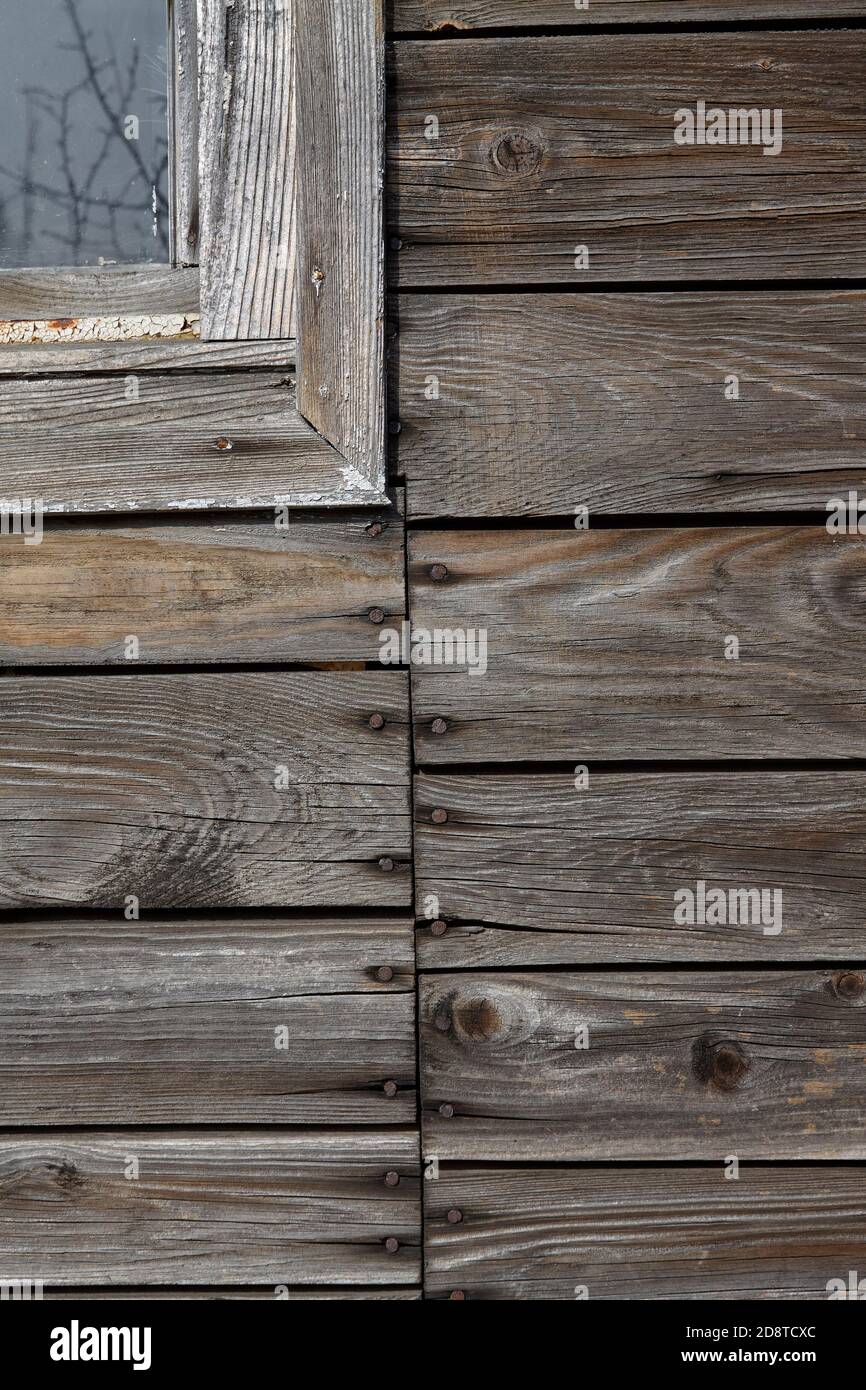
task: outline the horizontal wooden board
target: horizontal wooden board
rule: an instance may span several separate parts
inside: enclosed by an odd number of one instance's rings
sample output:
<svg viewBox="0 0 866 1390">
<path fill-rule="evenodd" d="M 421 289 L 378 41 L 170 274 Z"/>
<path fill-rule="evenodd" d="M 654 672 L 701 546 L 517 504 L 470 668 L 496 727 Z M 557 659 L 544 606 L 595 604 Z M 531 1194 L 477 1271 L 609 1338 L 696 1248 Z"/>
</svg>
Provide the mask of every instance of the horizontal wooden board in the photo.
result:
<svg viewBox="0 0 866 1390">
<path fill-rule="evenodd" d="M 165 1135 L 129 1132 L 25 1134 L 0 1138 L 0 1268 L 16 1279 L 41 1279 L 48 1288 L 96 1285 L 392 1285 L 419 1280 L 420 1209 L 417 1136 L 409 1132 L 208 1134 L 180 1131 Z M 385 1242 L 392 1235 L 400 1243 L 394 1252 L 386 1250 Z M 396 1187 L 384 1182 L 388 1171 L 400 1176 Z M 138 1178 L 129 1176 L 132 1160 L 138 1160 Z"/>
<path fill-rule="evenodd" d="M 138 896 L 141 907 L 286 906 L 402 906 L 410 901 L 407 693 L 405 674 L 394 671 L 355 672 L 144 674 L 46 678 L 9 676 L 0 681 L 0 907 L 85 905 L 97 908 L 122 908 L 128 895 Z M 372 714 L 381 713 L 385 725 L 371 728 Z"/>
<path fill-rule="evenodd" d="M 59 375 L 114 372 L 130 374 L 187 370 L 214 370 L 272 368 L 289 375 L 294 369 L 294 344 L 285 341 L 237 342 L 203 342 L 195 337 L 169 338 L 122 339 L 91 342 L 80 340 L 0 346 L 0 376 Z"/>
<path fill-rule="evenodd" d="M 476 632 L 477 649 L 441 649 L 450 665 L 416 664 L 412 674 L 416 757 L 421 763 L 610 759 L 660 759 L 866 756 L 866 683 L 858 621 L 866 603 L 866 553 L 861 536 L 829 535 L 824 526 L 747 528 L 412 532 L 410 543 L 411 606 L 415 634 L 464 628 Z M 739 659 L 729 658 L 731 636 L 738 640 Z M 432 579 L 441 564 L 447 567 L 447 580 Z"/>
<path fill-rule="evenodd" d="M 393 47 L 390 122 L 390 232 L 401 244 L 390 259 L 394 281 L 402 287 L 702 279 L 755 279 L 861 276 L 866 262 L 866 110 L 862 85 L 866 36 L 861 30 L 778 32 L 585 35 L 397 43 Z M 782 150 L 766 158 L 760 145 L 676 144 L 674 114 L 703 100 L 708 108 L 783 111 Z"/>
<path fill-rule="evenodd" d="M 862 1115 L 866 1097 L 866 975 L 846 969 L 742 972 L 446 974 L 423 978 L 419 1002 L 424 1154 L 446 1160 L 624 1160 L 657 1161 L 699 1159 L 864 1159 L 866 1144 Z"/>
<path fill-rule="evenodd" d="M 752 771 L 590 773 L 589 787 L 578 791 L 572 775 L 421 776 L 415 785 L 417 902 L 422 915 L 466 922 L 465 930 L 452 925 L 438 938 L 425 927 L 420 933 L 421 965 L 757 960 L 845 960 L 866 954 L 862 901 L 866 864 L 866 776 L 861 772 L 778 772 L 757 768 Z M 782 891 L 781 932 L 765 934 L 763 922 L 677 925 L 675 892 L 686 887 L 697 895 L 697 882 L 725 891 L 754 888 Z M 446 811 L 446 823 L 432 823 L 433 810 Z"/>
<path fill-rule="evenodd" d="M 144 1124 L 413 1124 L 415 1117 L 414 969 L 412 930 L 409 921 L 342 919 L 127 920 L 115 918 L 27 919 L 0 921 L 0 1126 Z M 387 1081 L 397 1082 L 396 1095 L 383 1090 Z"/>
<path fill-rule="evenodd" d="M 196 375 L 166 373 L 50 378 L 0 379 L 0 491 L 5 498 L 40 498 L 49 512 L 96 512 L 264 506 L 282 502 L 303 505 L 373 501 L 366 489 L 352 489 L 341 458 L 296 411 L 294 376 L 272 372 L 247 374 L 213 372 Z"/>
<path fill-rule="evenodd" d="M 374 1286 L 361 1290 L 341 1288 L 317 1289 L 282 1284 L 273 1288 L 259 1289 L 226 1288 L 220 1289 L 183 1289 L 160 1290 L 152 1286 L 137 1289 L 71 1290 L 60 1292 L 44 1290 L 44 1301 L 270 1301 L 287 1299 L 301 1301 L 419 1301 L 422 1297 L 421 1289 L 408 1287 L 391 1289 Z"/>
<path fill-rule="evenodd" d="M 794 18 L 812 20 L 866 16 L 865 0 L 587 0 L 586 8 L 578 8 L 574 0 L 390 0 L 389 23 L 394 31 L 452 31 L 459 33 L 486 29 L 553 26 L 578 27 L 612 23 L 640 23 L 710 21 L 714 20 L 745 21 Z"/>
<path fill-rule="evenodd" d="M 17 535 L 0 539 L 0 664 L 13 665 L 112 663 L 131 666 L 125 655 L 127 636 L 138 637 L 138 662 L 339 661 L 378 661 L 380 628 L 369 619 L 370 610 L 382 609 L 388 624 L 401 621 L 404 608 L 403 525 L 394 508 L 371 519 L 370 513 L 291 513 L 288 526 L 277 528 L 274 518 L 189 523 L 173 518 L 158 526 L 140 521 L 94 525 L 49 521 L 40 545 L 25 545 Z"/>
<path fill-rule="evenodd" d="M 393 355 L 391 389 L 401 423 L 396 460 L 406 477 L 410 518 L 573 514 L 579 505 L 594 513 L 796 509 L 824 510 L 828 499 L 850 488 L 866 491 L 866 292 L 771 291 L 755 292 L 399 296 L 399 350 Z M 725 396 L 731 376 L 738 377 L 738 400 Z"/>
<path fill-rule="evenodd" d="M 199 272 L 197 268 L 176 269 L 158 265 L 119 265 L 106 267 L 34 268 L 0 271 L 0 320 L 56 320 L 95 315 L 153 316 L 164 315 L 196 316 L 199 311 Z"/>
<path fill-rule="evenodd" d="M 738 1180 L 726 1179 L 722 1164 L 715 1168 L 618 1170 L 585 1168 L 441 1168 L 438 1182 L 425 1182 L 425 1280 L 428 1297 L 447 1297 L 457 1288 L 468 1298 L 488 1300 L 700 1300 L 826 1300 L 829 1280 L 842 1278 L 848 1285 L 848 1271 L 861 1265 L 866 1232 L 866 1200 L 862 1169 L 843 1167 L 741 1167 Z M 461 1213 L 461 1221 L 448 1220 L 448 1211 Z"/>
</svg>

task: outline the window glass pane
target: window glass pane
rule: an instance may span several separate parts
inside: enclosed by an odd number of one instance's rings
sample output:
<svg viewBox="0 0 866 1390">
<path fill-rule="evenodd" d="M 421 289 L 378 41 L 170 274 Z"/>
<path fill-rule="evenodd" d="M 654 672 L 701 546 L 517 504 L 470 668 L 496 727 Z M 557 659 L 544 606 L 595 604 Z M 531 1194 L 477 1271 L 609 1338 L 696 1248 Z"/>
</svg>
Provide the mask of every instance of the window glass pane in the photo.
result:
<svg viewBox="0 0 866 1390">
<path fill-rule="evenodd" d="M 168 261 L 168 145 L 167 82 L 168 0 L 0 0 L 0 267 L 93 265 Z"/>
</svg>

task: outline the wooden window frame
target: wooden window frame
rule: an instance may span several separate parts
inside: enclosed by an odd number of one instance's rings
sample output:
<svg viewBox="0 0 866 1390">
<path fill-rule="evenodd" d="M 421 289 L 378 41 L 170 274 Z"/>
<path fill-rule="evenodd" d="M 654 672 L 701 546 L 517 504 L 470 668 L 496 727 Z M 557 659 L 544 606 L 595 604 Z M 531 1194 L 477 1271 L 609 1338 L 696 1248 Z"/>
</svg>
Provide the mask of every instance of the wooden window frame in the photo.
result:
<svg viewBox="0 0 866 1390">
<path fill-rule="evenodd" d="M 48 511 L 162 510 L 175 507 L 381 505 L 386 502 L 385 458 L 383 171 L 384 165 L 384 42 L 382 0 L 171 0 L 171 265 L 0 271 L 0 396 L 20 377 L 129 371 L 129 361 L 145 371 L 278 368 L 293 372 L 294 404 L 287 408 L 286 487 L 251 486 L 249 477 L 210 490 L 208 498 L 173 500 L 158 480 L 150 491 L 146 477 L 81 495 L 49 486 Z M 9 473 L 0 419 L 0 494 L 38 479 L 38 465 Z M 110 318 L 107 336 L 79 320 Z"/>
</svg>

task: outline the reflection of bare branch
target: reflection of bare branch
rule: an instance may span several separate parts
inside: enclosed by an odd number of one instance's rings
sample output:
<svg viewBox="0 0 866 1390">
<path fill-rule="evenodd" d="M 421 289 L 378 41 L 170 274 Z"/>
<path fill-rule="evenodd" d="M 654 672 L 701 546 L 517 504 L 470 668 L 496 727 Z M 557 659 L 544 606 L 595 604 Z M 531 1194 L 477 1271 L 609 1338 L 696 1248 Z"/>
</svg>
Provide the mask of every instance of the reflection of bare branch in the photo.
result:
<svg viewBox="0 0 866 1390">
<path fill-rule="evenodd" d="M 60 91 L 39 87 L 25 88 L 26 136 L 23 172 L 0 164 L 0 175 L 20 191 L 12 197 L 20 206 L 22 245 L 25 252 L 33 246 L 36 199 L 62 213 L 67 228 L 40 226 L 38 236 L 59 243 L 59 258 L 76 264 L 98 246 L 106 259 L 129 259 L 124 247 L 124 214 L 128 231 L 129 215 L 149 218 L 151 203 L 154 199 L 155 245 L 168 255 L 167 200 L 164 190 L 168 159 L 166 138 L 157 139 L 151 161 L 147 162 L 136 140 L 126 138 L 124 123 L 140 93 L 140 49 L 134 46 L 124 67 L 109 36 L 106 59 L 97 58 L 93 32 L 84 26 L 76 0 L 62 0 L 74 41 L 58 46 L 76 57 L 83 74 Z M 105 119 L 96 121 L 95 144 L 82 148 L 81 120 L 76 121 L 76 101 L 90 97 Z M 47 141 L 56 151 L 61 184 L 35 175 Z M 0 228 L 7 225 L 12 200 L 8 196 L 0 205 Z M 130 171 L 125 179 L 118 165 L 119 150 Z M 110 174 L 111 189 L 99 185 L 101 177 Z"/>
</svg>

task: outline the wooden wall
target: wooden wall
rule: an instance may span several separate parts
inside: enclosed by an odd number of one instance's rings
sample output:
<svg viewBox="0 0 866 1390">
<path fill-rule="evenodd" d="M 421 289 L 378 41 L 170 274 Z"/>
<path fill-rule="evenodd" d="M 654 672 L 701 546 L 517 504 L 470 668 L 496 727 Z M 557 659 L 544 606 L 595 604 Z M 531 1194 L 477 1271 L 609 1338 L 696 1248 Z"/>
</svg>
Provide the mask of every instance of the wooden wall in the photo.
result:
<svg viewBox="0 0 866 1390">
<path fill-rule="evenodd" d="M 570 0 L 393 0 L 389 11 L 390 509 L 294 513 L 286 530 L 257 508 L 293 445 L 283 418 L 295 385 L 266 341 L 239 372 L 213 344 L 182 366 L 170 343 L 149 350 L 147 402 L 122 409 L 122 374 L 139 368 L 134 344 L 0 354 L 0 450 L 6 491 L 28 493 L 44 477 L 72 515 L 51 521 L 41 547 L 0 539 L 0 1275 L 45 1280 L 50 1297 L 412 1299 L 815 1299 L 863 1258 L 866 1028 L 864 673 L 859 635 L 866 582 L 863 538 L 826 532 L 826 500 L 866 486 L 864 415 L 866 212 L 863 0 L 594 0 L 579 14 Z M 671 113 L 702 98 L 785 111 L 783 152 L 675 147 Z M 380 635 L 408 618 L 417 629 L 486 634 L 485 669 L 380 661 Z M 783 923 L 675 922 L 674 894 L 696 884 L 782 893 Z M 124 518 L 103 514 L 125 477 L 148 507 Z"/>
<path fill-rule="evenodd" d="M 866 947 L 860 904 L 866 860 L 860 630 L 866 572 L 862 537 L 827 533 L 827 499 L 866 485 L 863 415 L 866 121 L 863 4 L 594 2 L 578 17 L 566 2 L 395 0 L 391 75 L 390 226 L 397 329 L 391 362 L 396 458 L 406 485 L 410 614 L 420 630 L 486 633 L 484 673 L 456 656 L 412 667 L 416 902 L 427 1297 L 477 1299 L 805 1299 L 826 1297 L 827 1281 L 862 1260 Z M 673 111 L 706 102 L 783 109 L 783 151 L 675 146 Z M 782 894 L 781 923 L 674 920 L 675 894 L 701 881 L 726 893 L 754 887 Z"/>
</svg>

